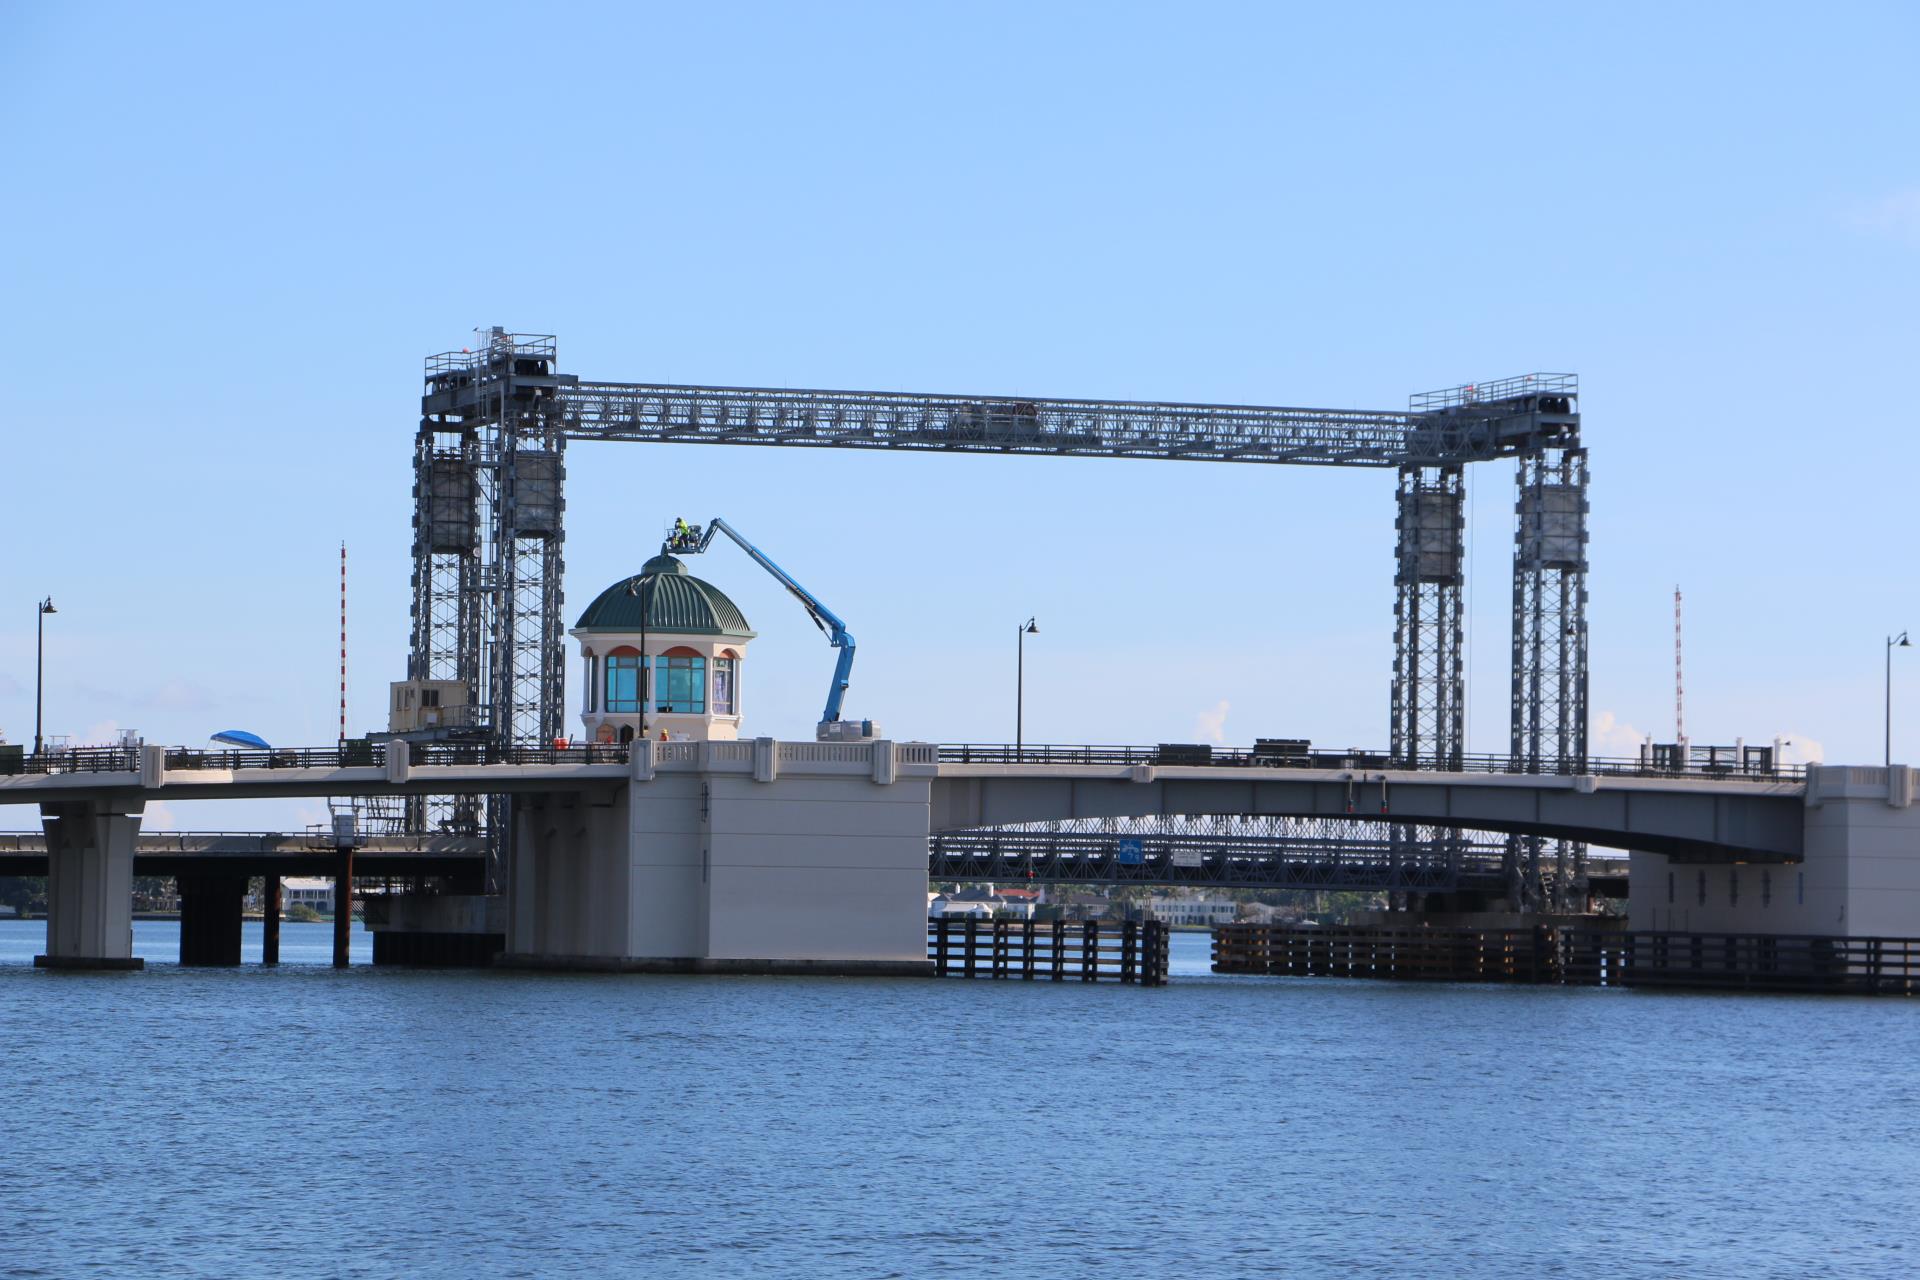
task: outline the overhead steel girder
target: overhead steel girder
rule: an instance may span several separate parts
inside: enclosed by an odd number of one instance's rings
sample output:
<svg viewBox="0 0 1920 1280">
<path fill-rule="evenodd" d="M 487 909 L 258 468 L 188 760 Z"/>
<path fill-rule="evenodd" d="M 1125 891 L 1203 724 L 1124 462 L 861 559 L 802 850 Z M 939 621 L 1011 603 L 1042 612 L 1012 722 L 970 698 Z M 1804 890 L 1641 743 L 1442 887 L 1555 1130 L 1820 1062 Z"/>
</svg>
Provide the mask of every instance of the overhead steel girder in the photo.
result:
<svg viewBox="0 0 1920 1280">
<path fill-rule="evenodd" d="M 1539 448 L 1577 429 L 1569 375 L 1533 375 L 1528 386 L 1499 401 L 1471 401 L 1419 411 L 1335 410 L 1120 401 L 998 398 L 880 392 L 687 386 L 556 380 L 553 389 L 567 436 L 574 440 L 617 439 L 663 442 L 1008 453 L 1363 467 L 1433 465 L 1514 456 Z"/>
</svg>

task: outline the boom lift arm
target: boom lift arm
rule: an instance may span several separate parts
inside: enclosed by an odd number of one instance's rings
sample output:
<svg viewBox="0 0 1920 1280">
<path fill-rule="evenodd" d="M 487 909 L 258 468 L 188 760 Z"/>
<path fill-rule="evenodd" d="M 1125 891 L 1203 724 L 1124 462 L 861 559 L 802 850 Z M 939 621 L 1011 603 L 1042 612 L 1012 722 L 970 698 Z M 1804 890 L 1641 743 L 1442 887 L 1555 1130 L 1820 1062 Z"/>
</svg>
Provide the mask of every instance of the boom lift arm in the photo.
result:
<svg viewBox="0 0 1920 1280">
<path fill-rule="evenodd" d="M 833 724 L 839 720 L 856 648 L 855 641 L 840 618 L 769 557 L 723 519 L 715 516 L 704 529 L 699 524 L 686 524 L 669 535 L 662 548 L 663 554 L 700 554 L 706 551 L 718 533 L 724 532 L 753 560 L 778 580 L 806 609 L 810 617 L 839 652 L 822 718 L 822 725 Z"/>
</svg>

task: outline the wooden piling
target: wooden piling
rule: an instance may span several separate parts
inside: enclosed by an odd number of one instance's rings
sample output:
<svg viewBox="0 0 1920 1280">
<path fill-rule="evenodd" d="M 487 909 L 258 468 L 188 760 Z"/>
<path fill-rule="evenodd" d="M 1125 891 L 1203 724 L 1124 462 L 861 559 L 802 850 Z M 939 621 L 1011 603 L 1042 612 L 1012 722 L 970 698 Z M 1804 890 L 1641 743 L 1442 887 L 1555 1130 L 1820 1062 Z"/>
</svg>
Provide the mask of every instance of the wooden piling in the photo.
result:
<svg viewBox="0 0 1920 1280">
<path fill-rule="evenodd" d="M 1838 992 L 1920 995 L 1920 938 L 1866 938 L 1749 934 L 1689 934 L 1546 925 L 1520 929 L 1360 926 L 1303 927 L 1236 922 L 1214 929 L 1213 970 L 1219 973 L 1348 977 L 1419 981 Z"/>
<path fill-rule="evenodd" d="M 937 975 L 1006 979 L 1063 981 L 1071 977 L 1084 981 L 1116 980 L 1139 985 L 1164 985 L 1170 956 L 1167 925 L 1156 921 L 1115 923 L 1087 921 L 1072 929 L 1062 919 L 1048 922 L 995 920 L 982 924 L 976 917 L 933 917 L 928 922 L 928 954 Z"/>
<path fill-rule="evenodd" d="M 335 968 L 348 968 L 352 917 L 352 897 L 353 851 L 351 847 L 339 849 L 335 879 L 332 964 Z"/>
</svg>

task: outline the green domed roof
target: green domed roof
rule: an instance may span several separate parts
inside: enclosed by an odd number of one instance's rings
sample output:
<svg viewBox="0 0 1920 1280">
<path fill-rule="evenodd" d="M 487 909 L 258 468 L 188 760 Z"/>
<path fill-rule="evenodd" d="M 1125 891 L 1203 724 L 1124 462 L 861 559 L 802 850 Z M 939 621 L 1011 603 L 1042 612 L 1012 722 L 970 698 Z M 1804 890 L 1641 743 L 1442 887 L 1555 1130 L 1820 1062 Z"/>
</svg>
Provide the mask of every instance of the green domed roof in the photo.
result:
<svg viewBox="0 0 1920 1280">
<path fill-rule="evenodd" d="M 652 632 L 717 635 L 751 640 L 755 635 L 738 607 L 718 588 L 689 574 L 683 562 L 666 554 L 647 561 L 636 578 L 623 578 L 604 590 L 584 611 L 575 625 L 578 630 L 636 632 L 643 629 Z"/>
</svg>

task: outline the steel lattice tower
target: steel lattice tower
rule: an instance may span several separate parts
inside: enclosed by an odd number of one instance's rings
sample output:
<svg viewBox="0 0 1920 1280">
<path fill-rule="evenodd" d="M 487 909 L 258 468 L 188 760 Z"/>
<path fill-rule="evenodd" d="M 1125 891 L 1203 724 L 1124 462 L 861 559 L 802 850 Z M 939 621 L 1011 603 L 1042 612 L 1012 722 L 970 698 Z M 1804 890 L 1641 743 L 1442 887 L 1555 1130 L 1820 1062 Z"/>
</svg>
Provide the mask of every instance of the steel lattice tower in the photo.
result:
<svg viewBox="0 0 1920 1280">
<path fill-rule="evenodd" d="M 1400 768 L 1459 769 L 1464 749 L 1463 591 L 1465 579 L 1463 467 L 1456 465 L 1401 467 L 1398 490 L 1394 677 L 1391 699 L 1391 757 Z"/>
<path fill-rule="evenodd" d="M 1513 599 L 1513 646 L 1510 749 L 1515 768 L 1528 773 L 1570 773 L 1584 770 L 1588 752 L 1587 518 L 1589 513 L 1587 455 L 1575 440 L 1522 456 L 1518 464 Z M 1542 837 L 1525 837 L 1514 843 L 1515 873 L 1522 900 L 1535 907 L 1553 904 L 1566 909 L 1585 896 L 1585 844 L 1554 839 L 1550 854 Z M 1551 876 L 1544 864 L 1551 856 Z"/>
<path fill-rule="evenodd" d="M 551 741 L 564 731 L 564 648 L 561 610 L 565 440 L 555 390 L 573 379 L 554 375 L 555 343 L 551 337 L 511 335 L 497 328 L 486 333 L 481 349 L 429 358 L 415 453 L 414 588 L 409 679 L 455 680 L 467 686 L 471 724 L 496 746 Z M 484 801 L 468 798 L 432 804 L 428 825 L 490 831 L 499 847 L 509 826 L 504 796 Z M 498 891 L 506 860 L 491 858 L 488 891 Z"/>
</svg>

